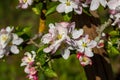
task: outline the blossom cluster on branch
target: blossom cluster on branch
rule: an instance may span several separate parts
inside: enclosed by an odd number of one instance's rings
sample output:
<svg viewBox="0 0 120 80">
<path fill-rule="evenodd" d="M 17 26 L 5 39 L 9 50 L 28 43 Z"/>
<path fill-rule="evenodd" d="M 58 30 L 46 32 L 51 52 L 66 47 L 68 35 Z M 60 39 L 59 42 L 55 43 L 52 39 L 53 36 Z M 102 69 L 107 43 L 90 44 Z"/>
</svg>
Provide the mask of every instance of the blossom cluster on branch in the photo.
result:
<svg viewBox="0 0 120 80">
<path fill-rule="evenodd" d="M 92 61 L 90 58 L 94 56 L 94 52 L 93 49 L 96 48 L 102 48 L 107 46 L 108 52 L 112 51 L 110 49 L 114 50 L 114 52 L 119 53 L 120 45 L 120 30 L 119 32 L 120 26 L 120 0 L 109 0 L 111 1 L 103 0 L 19 0 L 19 4 L 18 4 L 17 8 L 27 9 L 30 5 L 31 6 L 33 11 L 38 15 L 40 15 L 40 29 L 43 28 L 38 34 L 40 36 L 36 36 L 33 38 L 27 37 L 28 39 L 22 36 L 25 35 L 29 32 L 25 31 L 30 29 L 25 28 L 21 31 L 16 33 L 12 33 L 12 32 L 14 28 L 7 27 L 6 29 L 1 29 L 0 34 L 0 58 L 1 58 L 5 55 L 9 55 L 10 53 L 17 54 L 20 52 L 19 48 L 17 47 L 23 47 L 24 43 L 27 47 L 29 44 L 33 44 L 38 49 L 35 51 L 31 50 L 31 52 L 25 52 L 25 56 L 22 59 L 22 61 L 21 66 L 25 66 L 25 70 L 24 70 L 28 75 L 27 77 L 31 80 L 38 80 L 38 75 L 39 71 L 41 71 L 47 74 L 52 74 L 52 76 L 56 77 L 55 71 L 51 70 L 50 62 L 53 58 L 54 56 L 59 54 L 61 56 L 65 59 L 68 59 L 71 54 L 72 53 L 76 54 L 76 55 L 82 66 L 91 65 L 92 65 Z M 94 12 L 98 10 L 98 9 L 103 10 L 107 9 L 107 10 L 110 15 L 107 22 L 105 22 L 98 27 L 95 32 L 99 35 L 95 38 L 91 40 L 90 35 L 85 33 L 84 29 L 80 28 L 81 29 L 76 28 L 75 22 L 71 22 L 71 18 L 73 17 L 73 13 L 75 15 L 80 15 L 83 13 L 87 14 L 89 16 L 95 16 L 90 12 L 92 11 L 93 13 L 98 15 L 98 14 Z M 47 25 L 45 23 L 46 17 L 54 13 L 59 14 L 61 14 L 63 21 L 61 22 L 56 22 L 52 23 L 50 21 L 47 28 Z M 112 26 L 116 26 L 118 23 L 118 27 L 116 27 L 116 30 L 110 31 L 106 34 L 104 32 L 105 29 L 112 25 Z M 46 30 L 44 34 L 43 29 L 48 30 L 46 34 Z M 114 44 L 117 45 L 117 49 L 115 49 L 116 47 L 113 47 Z M 34 40 L 39 40 L 39 42 Z M 115 39 L 115 40 L 112 39 L 116 38 Z M 107 42 L 107 44 L 104 43 Z M 19 35 L 20 37 L 17 36 Z"/>
</svg>

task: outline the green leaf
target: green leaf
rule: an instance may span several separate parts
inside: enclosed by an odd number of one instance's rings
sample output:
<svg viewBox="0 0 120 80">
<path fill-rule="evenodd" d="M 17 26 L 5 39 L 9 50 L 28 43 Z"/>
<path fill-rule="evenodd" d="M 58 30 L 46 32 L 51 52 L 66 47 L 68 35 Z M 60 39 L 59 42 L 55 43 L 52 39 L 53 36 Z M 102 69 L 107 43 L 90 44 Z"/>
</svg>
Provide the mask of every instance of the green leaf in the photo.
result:
<svg viewBox="0 0 120 80">
<path fill-rule="evenodd" d="M 70 21 L 72 17 L 73 16 L 68 15 L 70 14 L 65 14 L 64 16 L 63 14 L 64 21 Z"/>
<path fill-rule="evenodd" d="M 111 46 L 113 47 L 109 47 L 108 50 L 110 56 L 115 56 L 119 54 L 120 54 L 119 50 L 115 47 Z"/>
<path fill-rule="evenodd" d="M 38 4 L 34 7 L 32 9 L 35 14 L 40 15 L 43 5 L 44 4 L 40 3 Z"/>
<path fill-rule="evenodd" d="M 83 8 L 83 12 L 89 16 L 92 16 L 87 10 Z"/>
<path fill-rule="evenodd" d="M 47 68 L 44 73 L 45 73 L 45 75 L 51 78 L 56 77 L 57 77 L 57 74 L 51 69 Z"/>
<path fill-rule="evenodd" d="M 109 34 L 112 36 L 116 36 L 119 35 L 118 31 L 111 31 Z"/>
<path fill-rule="evenodd" d="M 47 10 L 46 14 L 45 15 L 47 16 L 56 11 L 56 9 L 57 5 L 54 6 Z"/>
</svg>

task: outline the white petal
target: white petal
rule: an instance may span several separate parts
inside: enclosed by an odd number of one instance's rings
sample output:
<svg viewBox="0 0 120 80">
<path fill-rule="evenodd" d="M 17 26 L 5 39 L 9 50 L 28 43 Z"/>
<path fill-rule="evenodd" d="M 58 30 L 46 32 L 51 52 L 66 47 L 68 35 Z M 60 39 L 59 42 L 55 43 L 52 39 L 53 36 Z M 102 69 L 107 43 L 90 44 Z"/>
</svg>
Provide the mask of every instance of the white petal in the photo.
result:
<svg viewBox="0 0 120 80">
<path fill-rule="evenodd" d="M 31 4 L 32 6 L 33 0 L 27 0 L 27 2 L 30 6 Z"/>
<path fill-rule="evenodd" d="M 11 45 L 10 51 L 15 54 L 18 54 L 19 52 L 19 48 L 18 50 L 17 46 L 13 45 L 12 47 Z"/>
<path fill-rule="evenodd" d="M 46 34 L 42 37 L 41 41 L 45 44 L 51 43 L 49 42 L 52 41 L 52 35 L 50 34 Z"/>
<path fill-rule="evenodd" d="M 30 73 L 29 66 L 26 66 L 24 70 L 25 72 L 25 73 L 29 74 Z"/>
<path fill-rule="evenodd" d="M 96 10 L 99 6 L 100 5 L 99 0 L 92 0 L 91 4 L 90 5 L 90 10 Z"/>
<path fill-rule="evenodd" d="M 107 1 L 105 0 L 99 0 L 99 1 L 104 8 L 107 4 Z"/>
<path fill-rule="evenodd" d="M 13 29 L 13 27 L 11 28 L 8 26 L 6 29 L 7 32 L 11 32 Z"/>
<path fill-rule="evenodd" d="M 0 55 L 0 58 L 3 58 L 4 55 Z"/>
<path fill-rule="evenodd" d="M 72 6 L 66 6 L 65 9 L 65 13 L 69 13 L 69 12 L 73 11 L 73 10 Z"/>
<path fill-rule="evenodd" d="M 91 42 L 87 44 L 87 47 L 91 48 L 95 48 L 93 47 L 97 46 L 97 42 L 92 40 Z"/>
<path fill-rule="evenodd" d="M 58 0 L 62 3 L 66 3 L 67 0 Z"/>
<path fill-rule="evenodd" d="M 59 4 L 56 9 L 57 11 L 57 12 L 61 13 L 65 12 L 65 4 Z"/>
<path fill-rule="evenodd" d="M 21 8 L 25 9 L 28 8 L 28 4 L 26 3 L 24 4 L 22 4 Z"/>
<path fill-rule="evenodd" d="M 85 48 L 85 55 L 88 57 L 93 57 L 93 53 L 91 49 L 89 48 Z"/>
<path fill-rule="evenodd" d="M 19 45 L 24 41 L 22 40 L 24 39 L 20 38 L 16 40 L 14 40 L 13 39 L 12 44 Z"/>
<path fill-rule="evenodd" d="M 74 30 L 72 33 L 73 40 L 74 39 L 76 39 L 80 37 L 83 33 L 83 29 L 78 29 L 80 30 Z"/>
<path fill-rule="evenodd" d="M 70 54 L 70 50 L 69 49 L 65 49 L 62 54 L 62 56 L 64 59 L 68 59 Z"/>
<path fill-rule="evenodd" d="M 19 65 L 22 66 L 28 65 L 24 62 L 23 62 Z"/>
</svg>

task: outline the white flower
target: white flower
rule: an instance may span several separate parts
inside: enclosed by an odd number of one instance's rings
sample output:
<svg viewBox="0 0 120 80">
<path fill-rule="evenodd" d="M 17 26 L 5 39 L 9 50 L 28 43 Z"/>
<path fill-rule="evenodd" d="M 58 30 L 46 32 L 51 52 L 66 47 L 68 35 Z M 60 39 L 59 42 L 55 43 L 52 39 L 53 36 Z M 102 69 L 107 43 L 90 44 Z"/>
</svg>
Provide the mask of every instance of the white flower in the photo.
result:
<svg viewBox="0 0 120 80">
<path fill-rule="evenodd" d="M 34 0 L 19 0 L 19 5 L 16 7 L 21 8 L 25 9 L 28 8 L 29 5 L 32 5 L 33 1 Z"/>
<path fill-rule="evenodd" d="M 92 0 L 90 6 L 90 10 L 92 10 L 92 11 L 97 9 L 100 5 L 100 4 L 104 7 L 106 7 L 107 3 L 107 1 L 105 0 Z"/>
<path fill-rule="evenodd" d="M 35 60 L 36 55 L 35 51 L 31 51 L 31 53 L 27 52 L 25 53 L 25 57 L 22 58 L 22 61 L 21 66 L 30 65 L 32 65 Z"/>
<path fill-rule="evenodd" d="M 92 48 L 94 48 L 97 44 L 97 42 L 93 40 L 91 40 L 87 37 L 89 36 L 87 34 L 84 38 L 83 36 L 80 40 L 77 40 L 75 41 L 78 47 L 77 50 L 78 51 L 85 54 L 86 56 L 91 57 L 93 56 Z"/>
<path fill-rule="evenodd" d="M 59 13 L 64 13 L 62 12 L 68 13 L 72 11 L 74 10 L 72 9 L 77 9 L 78 7 L 78 6 L 74 1 L 70 0 L 58 0 L 62 3 L 58 5 L 56 9 Z"/>
<path fill-rule="evenodd" d="M 6 29 L 2 29 L 0 32 L 0 42 L 1 48 L 5 48 L 8 43 L 10 42 L 11 38 L 12 37 L 11 32 L 13 29 L 14 28 L 7 27 Z"/>
</svg>

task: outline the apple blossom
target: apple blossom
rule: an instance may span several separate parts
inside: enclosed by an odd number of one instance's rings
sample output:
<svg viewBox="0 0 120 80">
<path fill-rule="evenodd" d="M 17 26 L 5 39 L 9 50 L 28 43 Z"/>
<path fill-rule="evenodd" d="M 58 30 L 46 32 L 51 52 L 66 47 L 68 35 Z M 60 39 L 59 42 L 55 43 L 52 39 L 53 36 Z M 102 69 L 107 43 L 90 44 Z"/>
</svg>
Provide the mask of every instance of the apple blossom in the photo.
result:
<svg viewBox="0 0 120 80">
<path fill-rule="evenodd" d="M 30 65 L 32 65 L 34 63 L 36 55 L 35 51 L 31 51 L 31 53 L 27 52 L 25 53 L 25 57 L 22 58 L 22 61 L 21 66 Z"/>
<path fill-rule="evenodd" d="M 73 11 L 73 9 L 78 9 L 78 7 L 77 3 L 76 3 L 72 0 L 60 0 L 58 1 L 62 3 L 58 5 L 56 9 L 59 13 L 64 13 L 62 12 L 68 13 Z"/>
<path fill-rule="evenodd" d="M 16 7 L 24 9 L 28 8 L 29 5 L 32 5 L 33 1 L 34 0 L 19 0 L 19 5 Z"/>
<path fill-rule="evenodd" d="M 18 54 L 19 52 L 19 50 L 17 46 L 21 44 L 23 41 L 23 39 L 18 37 L 18 35 L 14 33 L 12 33 L 13 27 L 11 29 L 9 26 L 5 29 L 1 29 L 0 34 L 0 57 L 1 59 L 4 55 L 8 55 L 10 51 L 11 52 L 14 54 Z"/>
<path fill-rule="evenodd" d="M 86 56 L 91 57 L 93 56 L 92 48 L 94 48 L 97 44 L 97 42 L 93 40 L 90 40 L 88 37 L 88 35 L 85 35 L 85 37 L 83 37 L 79 40 L 75 40 L 75 42 L 78 48 L 77 47 L 77 51 L 78 51 L 85 54 Z"/>
</svg>

